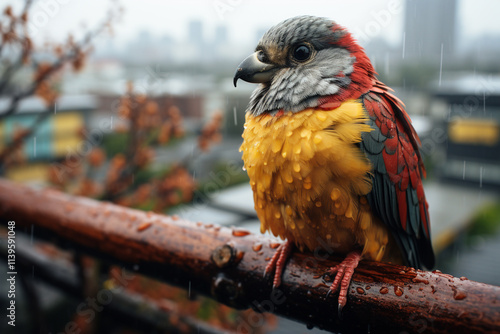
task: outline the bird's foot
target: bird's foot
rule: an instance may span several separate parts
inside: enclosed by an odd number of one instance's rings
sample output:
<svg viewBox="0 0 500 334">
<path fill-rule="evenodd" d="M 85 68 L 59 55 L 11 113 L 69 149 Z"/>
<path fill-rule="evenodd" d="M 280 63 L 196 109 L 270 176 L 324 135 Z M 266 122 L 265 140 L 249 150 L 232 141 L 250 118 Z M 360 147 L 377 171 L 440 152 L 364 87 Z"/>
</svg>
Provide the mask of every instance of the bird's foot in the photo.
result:
<svg viewBox="0 0 500 334">
<path fill-rule="evenodd" d="M 281 277 L 285 267 L 286 262 L 290 255 L 293 247 L 293 243 L 287 240 L 278 247 L 276 252 L 271 259 L 267 265 L 265 269 L 264 276 L 266 276 L 274 271 L 273 289 L 279 287 L 281 283 Z"/>
<path fill-rule="evenodd" d="M 336 273 L 335 278 L 327 294 L 327 296 L 331 293 L 336 293 L 340 289 L 338 300 L 338 305 L 339 319 L 341 316 L 341 312 L 347 301 L 347 296 L 349 285 L 355 269 L 358 265 L 361 258 L 361 255 L 359 251 L 354 251 L 349 253 L 346 257 L 341 263 L 334 267 L 330 268 L 328 274 L 332 276 Z"/>
</svg>

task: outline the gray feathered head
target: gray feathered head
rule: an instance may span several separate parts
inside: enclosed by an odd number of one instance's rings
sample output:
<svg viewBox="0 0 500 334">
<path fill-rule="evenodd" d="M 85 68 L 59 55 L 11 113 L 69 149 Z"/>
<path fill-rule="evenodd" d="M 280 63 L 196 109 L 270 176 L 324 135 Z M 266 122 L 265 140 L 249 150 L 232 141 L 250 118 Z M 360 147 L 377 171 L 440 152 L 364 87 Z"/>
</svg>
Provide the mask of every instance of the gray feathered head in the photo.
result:
<svg viewBox="0 0 500 334">
<path fill-rule="evenodd" d="M 269 29 L 260 40 L 256 48 L 256 52 L 249 56 L 239 65 L 234 78 L 235 86 L 238 79 L 260 84 L 253 93 L 247 110 L 256 116 L 265 113 L 274 114 L 280 110 L 296 112 L 311 107 L 315 107 L 319 105 L 324 97 L 334 96 L 343 93 L 350 86 L 353 81 L 351 74 L 355 73 L 356 65 L 362 55 L 364 68 L 367 59 L 369 65 L 366 72 L 369 76 L 373 75 L 373 69 L 361 48 L 354 41 L 347 31 L 329 19 L 310 16 L 299 16 L 284 21 Z"/>
</svg>

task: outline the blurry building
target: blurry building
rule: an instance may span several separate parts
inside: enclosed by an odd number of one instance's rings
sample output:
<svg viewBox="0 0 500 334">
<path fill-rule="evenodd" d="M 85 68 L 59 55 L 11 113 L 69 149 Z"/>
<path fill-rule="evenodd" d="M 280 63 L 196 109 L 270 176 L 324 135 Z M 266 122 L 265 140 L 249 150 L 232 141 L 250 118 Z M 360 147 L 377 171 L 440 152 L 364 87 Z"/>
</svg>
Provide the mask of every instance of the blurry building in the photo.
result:
<svg viewBox="0 0 500 334">
<path fill-rule="evenodd" d="M 441 169 L 441 175 L 444 180 L 462 184 L 470 184 L 481 187 L 491 187 L 500 189 L 500 77 L 483 77 L 470 75 L 443 82 L 440 88 L 436 89 L 434 97 L 446 105 L 445 109 L 448 115 L 445 115 L 444 130 L 446 137 L 446 160 Z"/>
<path fill-rule="evenodd" d="M 404 57 L 411 60 L 418 60 L 433 63 L 439 63 L 441 58 L 441 49 L 446 58 L 454 57 L 456 39 L 457 21 L 457 9 L 458 5 L 456 0 L 407 0 L 405 10 L 404 33 Z"/>
<path fill-rule="evenodd" d="M 491 72 L 500 72 L 500 65 L 499 61 L 500 53 L 500 34 L 496 33 L 486 33 L 479 36 L 464 46 L 463 51 L 463 62 L 469 66 L 474 66 L 474 68 Z"/>
<path fill-rule="evenodd" d="M 188 37 L 189 41 L 194 44 L 201 45 L 204 43 L 203 32 L 203 23 L 199 20 L 194 20 L 189 22 L 188 29 Z"/>
<path fill-rule="evenodd" d="M 97 104 L 94 97 L 86 95 L 78 96 L 64 96 L 60 97 L 54 110 L 49 110 L 50 114 L 41 122 L 32 135 L 27 138 L 20 154 L 25 164 L 4 170 L 5 175 L 9 178 L 18 181 L 45 180 L 50 163 L 57 159 L 61 159 L 82 149 L 81 144 L 84 139 L 82 131 L 85 127 L 89 112 L 95 109 Z M 16 113 L 4 118 L 0 123 L 0 149 L 8 145 L 19 131 L 30 128 L 38 119 L 41 114 L 48 110 L 42 99 L 35 97 L 29 97 L 21 101 Z M 0 103 L 0 111 L 5 111 L 10 102 L 9 98 L 1 98 Z"/>
<path fill-rule="evenodd" d="M 233 58 L 233 50 L 236 48 L 230 42 L 228 38 L 228 31 L 227 26 L 223 25 L 218 25 L 215 29 L 215 33 L 212 44 L 208 46 L 206 52 L 211 52 L 213 56 L 213 62 L 225 64 Z"/>
<path fill-rule="evenodd" d="M 228 40 L 227 27 L 228 26 L 220 25 L 216 27 L 215 33 L 214 44 L 217 45 L 223 44 L 227 44 Z"/>
<path fill-rule="evenodd" d="M 159 41 L 161 40 L 156 36 L 152 35 L 148 30 L 143 30 L 137 33 L 135 38 L 130 40 L 125 47 L 126 61 L 129 62 L 139 64 L 145 64 L 159 61 L 164 59 L 164 53 L 162 49 L 163 45 Z"/>
</svg>

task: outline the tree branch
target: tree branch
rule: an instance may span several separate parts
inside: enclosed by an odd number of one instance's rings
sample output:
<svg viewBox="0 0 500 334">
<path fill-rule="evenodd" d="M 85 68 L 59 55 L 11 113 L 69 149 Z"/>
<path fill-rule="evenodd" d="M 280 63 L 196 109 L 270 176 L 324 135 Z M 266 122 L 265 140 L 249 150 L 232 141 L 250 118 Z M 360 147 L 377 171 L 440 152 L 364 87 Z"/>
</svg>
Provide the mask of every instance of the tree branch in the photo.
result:
<svg viewBox="0 0 500 334">
<path fill-rule="evenodd" d="M 46 120 L 50 114 L 49 109 L 46 111 L 39 114 L 34 122 L 29 129 L 16 138 L 3 149 L 0 153 L 0 166 L 4 164 L 6 159 L 17 149 L 18 149 L 23 142 L 30 136 L 35 133 L 38 128 L 42 122 Z"/>
<path fill-rule="evenodd" d="M 34 94 L 39 86 L 46 80 L 47 80 L 58 71 L 66 64 L 76 59 L 83 50 L 88 47 L 92 40 L 104 30 L 114 15 L 110 14 L 109 18 L 95 29 L 86 33 L 80 43 L 71 43 L 69 51 L 61 56 L 47 69 L 40 73 L 37 73 L 32 83 L 26 88 L 15 94 L 10 97 L 10 102 L 5 110 L 0 110 L 0 121 L 16 112 L 21 101 L 26 98 Z M 39 124 L 50 114 L 51 110 L 49 109 L 40 114 L 35 122 L 28 131 L 14 141 L 0 152 L 0 165 L 2 165 L 7 157 L 21 145 L 26 138 L 36 131 Z M 4 72 L 0 81 L 0 94 L 8 85 L 12 76 L 23 66 L 23 60 L 19 59 L 18 61 L 8 67 Z M 26 0 L 25 7 L 22 13 L 27 13 L 33 0 Z M 25 40 L 30 37 L 24 37 Z"/>
<path fill-rule="evenodd" d="M 21 13 L 23 13 L 20 15 L 27 15 L 31 6 L 32 6 L 33 0 L 25 0 L 25 3 L 23 9 Z M 1 57 L 3 49 L 8 43 L 7 44 L 3 38 L 0 44 L 0 57 Z M 11 20 L 11 24 L 15 24 L 15 22 Z M 0 29 L 0 32 L 4 33 L 5 32 Z M 0 92 L 2 91 L 0 88 Z"/>
<path fill-rule="evenodd" d="M 347 304 L 342 313 L 342 319 L 338 319 L 336 296 L 325 297 L 330 284 L 321 278 L 328 267 L 338 264 L 338 259 L 322 259 L 324 254 L 303 254 L 295 252 L 287 265 L 280 290 L 272 291 L 271 280 L 262 277 L 267 260 L 275 251 L 277 245 L 274 239 L 250 234 L 244 231 L 185 221 L 180 219 L 126 208 L 85 198 L 71 196 L 52 190 L 35 190 L 0 179 L 0 218 L 15 220 L 17 228 L 34 225 L 52 238 L 57 237 L 65 244 L 85 250 L 103 258 L 126 265 L 138 265 L 142 273 L 186 288 L 190 281 L 192 289 L 237 308 L 249 308 L 272 312 L 307 324 L 329 330 L 353 333 L 399 333 L 403 331 L 432 333 L 469 332 L 494 333 L 500 331 L 500 288 L 437 272 L 433 273 L 390 264 L 362 261 L 354 275 L 350 287 Z M 260 319 L 245 319 L 240 326 L 244 326 Z"/>
<path fill-rule="evenodd" d="M 102 32 L 103 27 L 101 27 L 93 32 L 89 32 L 80 44 L 76 44 L 68 53 L 60 57 L 55 63 L 51 64 L 49 69 L 40 74 L 29 87 L 22 91 L 16 94 L 11 97 L 11 101 L 8 107 L 4 111 L 0 111 L 0 120 L 15 113 L 19 104 L 21 100 L 34 94 L 37 88 L 43 81 L 48 79 L 52 75 L 63 67 L 67 63 L 73 59 L 78 54 L 78 50 L 82 49 L 89 44 L 93 37 L 95 37 L 101 30 Z M 8 76 L 6 80 L 10 80 Z"/>
</svg>

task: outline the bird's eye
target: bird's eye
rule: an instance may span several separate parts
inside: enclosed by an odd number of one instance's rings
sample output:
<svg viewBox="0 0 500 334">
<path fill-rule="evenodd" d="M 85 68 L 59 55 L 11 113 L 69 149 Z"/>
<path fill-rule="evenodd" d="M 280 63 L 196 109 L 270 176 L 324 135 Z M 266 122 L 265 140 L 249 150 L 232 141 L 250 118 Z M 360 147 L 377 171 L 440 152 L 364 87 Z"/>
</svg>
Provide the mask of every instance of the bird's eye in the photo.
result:
<svg viewBox="0 0 500 334">
<path fill-rule="evenodd" d="M 263 50 L 259 50 L 257 56 L 258 60 L 264 63 L 268 63 L 268 58 L 264 51 Z"/>
<path fill-rule="evenodd" d="M 301 44 L 294 49 L 292 55 L 294 59 L 300 62 L 303 62 L 309 59 L 312 53 L 311 48 L 307 45 Z"/>
</svg>

